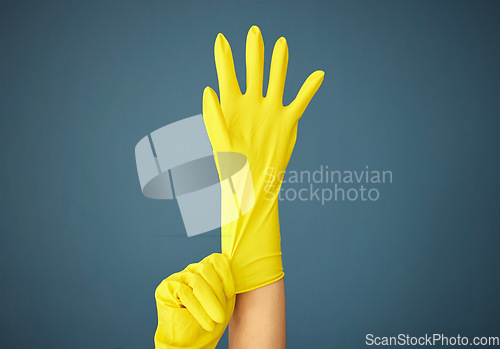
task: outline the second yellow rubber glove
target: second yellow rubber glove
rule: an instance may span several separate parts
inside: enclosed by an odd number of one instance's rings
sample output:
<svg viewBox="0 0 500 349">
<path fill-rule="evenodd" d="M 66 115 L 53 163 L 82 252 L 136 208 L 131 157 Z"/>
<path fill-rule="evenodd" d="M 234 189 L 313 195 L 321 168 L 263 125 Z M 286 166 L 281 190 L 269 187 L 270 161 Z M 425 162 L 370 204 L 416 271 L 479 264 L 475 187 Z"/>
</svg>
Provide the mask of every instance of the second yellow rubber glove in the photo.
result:
<svg viewBox="0 0 500 349">
<path fill-rule="evenodd" d="M 175 349 L 179 348 L 196 349 L 211 349 L 215 348 L 226 327 L 233 313 L 235 302 L 234 285 L 232 275 L 227 257 L 221 254 L 212 254 L 198 263 L 191 264 L 185 269 L 166 278 L 157 288 L 155 293 L 158 315 L 158 325 L 155 335 L 155 349 Z"/>
<path fill-rule="evenodd" d="M 313 72 L 305 82 L 292 103 L 284 107 L 282 101 L 288 62 L 288 49 L 286 40 L 282 37 L 276 42 L 272 57 L 267 95 L 263 97 L 264 44 L 262 36 L 258 27 L 254 26 L 248 32 L 246 47 L 247 87 L 245 94 L 241 93 L 235 73 L 231 48 L 222 33 L 217 36 L 214 50 L 220 93 L 220 104 L 215 92 L 209 86 L 205 89 L 203 99 L 203 117 L 219 169 L 219 175 L 221 171 L 217 153 L 234 152 L 243 154 L 247 157 L 250 168 L 255 200 L 253 208 L 243 216 L 221 228 L 222 253 L 230 258 L 237 293 L 249 291 L 276 281 L 283 277 L 278 206 L 278 197 L 281 185 L 279 178 L 286 169 L 296 141 L 298 120 L 323 81 L 324 73 L 320 71 Z M 245 186 L 249 183 L 232 183 L 233 186 Z"/>
</svg>

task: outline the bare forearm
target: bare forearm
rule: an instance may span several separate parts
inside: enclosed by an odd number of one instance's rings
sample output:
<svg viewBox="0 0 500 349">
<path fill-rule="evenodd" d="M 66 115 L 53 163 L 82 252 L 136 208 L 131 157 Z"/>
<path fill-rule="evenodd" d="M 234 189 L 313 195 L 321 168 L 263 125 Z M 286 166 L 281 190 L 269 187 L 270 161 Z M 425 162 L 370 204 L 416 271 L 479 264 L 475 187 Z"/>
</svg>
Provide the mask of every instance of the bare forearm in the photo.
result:
<svg viewBox="0 0 500 349">
<path fill-rule="evenodd" d="M 230 349 L 282 349 L 286 348 L 286 324 L 285 295 L 284 278 L 266 286 L 256 289 L 252 291 L 239 294 L 237 296 L 235 309 L 229 325 L 229 345 Z"/>
</svg>

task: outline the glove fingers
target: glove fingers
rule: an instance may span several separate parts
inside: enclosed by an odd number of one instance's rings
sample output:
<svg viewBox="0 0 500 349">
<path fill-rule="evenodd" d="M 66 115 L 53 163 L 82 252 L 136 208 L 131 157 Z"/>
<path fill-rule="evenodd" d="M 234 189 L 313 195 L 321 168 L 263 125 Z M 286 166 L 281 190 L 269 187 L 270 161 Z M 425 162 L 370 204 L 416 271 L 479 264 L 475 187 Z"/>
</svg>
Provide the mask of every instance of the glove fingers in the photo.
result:
<svg viewBox="0 0 500 349">
<path fill-rule="evenodd" d="M 200 275 L 204 279 L 218 299 L 221 304 L 225 304 L 226 297 L 223 288 L 222 281 L 219 277 L 217 273 L 211 265 L 207 263 L 195 263 L 188 266 L 187 269 L 193 273 Z"/>
<path fill-rule="evenodd" d="M 236 95 L 241 95 L 240 89 L 235 72 L 232 52 L 229 44 L 223 34 L 219 33 L 215 41 L 214 52 L 217 74 L 219 85 L 219 91 L 221 96 L 221 100 L 234 97 Z"/>
<path fill-rule="evenodd" d="M 229 298 L 233 297 L 235 293 L 235 289 L 234 282 L 231 269 L 229 263 L 228 259 L 223 254 L 215 253 L 205 258 L 202 262 L 210 263 L 214 269 L 217 273 L 222 283 L 226 297 Z"/>
<path fill-rule="evenodd" d="M 283 36 L 276 43 L 274 48 L 271 62 L 269 83 L 266 97 L 279 100 L 281 104 L 282 102 L 284 89 L 286 77 L 288 62 L 288 48 L 286 40 Z"/>
<path fill-rule="evenodd" d="M 184 284 L 180 284 L 177 292 L 179 298 L 181 302 L 203 329 L 209 332 L 213 331 L 215 327 L 215 323 L 208 314 L 203 306 L 195 296 L 191 288 Z"/>
<path fill-rule="evenodd" d="M 324 77 L 324 72 L 318 70 L 311 74 L 306 80 L 299 91 L 295 99 L 288 107 L 291 113 L 297 121 L 300 118 L 311 100 L 321 85 Z"/>
<path fill-rule="evenodd" d="M 247 89 L 245 93 L 255 95 L 262 96 L 263 77 L 264 59 L 264 45 L 262 36 L 260 30 L 257 26 L 252 26 L 249 31 L 247 37 L 246 47 Z"/>
<path fill-rule="evenodd" d="M 204 121 L 210 141 L 211 141 L 214 153 L 218 151 L 221 151 L 229 145 L 229 138 L 227 126 L 224 116 L 216 94 L 210 87 L 206 87 L 203 96 L 203 117 Z"/>
<path fill-rule="evenodd" d="M 182 281 L 188 286 L 192 289 L 192 293 L 196 298 L 210 318 L 214 321 L 218 323 L 223 323 L 225 319 L 225 310 L 223 306 L 220 302 L 210 286 L 199 274 L 188 272 L 182 275 Z"/>
</svg>

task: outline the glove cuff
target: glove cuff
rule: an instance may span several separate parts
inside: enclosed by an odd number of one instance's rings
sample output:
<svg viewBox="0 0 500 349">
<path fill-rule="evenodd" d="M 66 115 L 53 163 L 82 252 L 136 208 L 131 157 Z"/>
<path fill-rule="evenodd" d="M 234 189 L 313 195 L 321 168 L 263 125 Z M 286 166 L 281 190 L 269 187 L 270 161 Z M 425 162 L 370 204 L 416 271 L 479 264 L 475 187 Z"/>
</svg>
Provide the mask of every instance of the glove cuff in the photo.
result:
<svg viewBox="0 0 500 349">
<path fill-rule="evenodd" d="M 233 222 L 221 228 L 221 241 L 222 253 L 230 259 L 236 294 L 250 291 L 277 281 L 283 277 L 283 272 L 278 208 L 278 202 L 257 202 L 252 211 Z"/>
<path fill-rule="evenodd" d="M 279 280 L 284 277 L 284 272 L 283 270 L 281 252 L 277 255 L 274 255 L 263 257 L 243 266 L 239 265 L 235 271 L 233 267 L 233 274 L 235 285 L 235 293 L 241 293 L 248 292 L 270 284 Z"/>
</svg>

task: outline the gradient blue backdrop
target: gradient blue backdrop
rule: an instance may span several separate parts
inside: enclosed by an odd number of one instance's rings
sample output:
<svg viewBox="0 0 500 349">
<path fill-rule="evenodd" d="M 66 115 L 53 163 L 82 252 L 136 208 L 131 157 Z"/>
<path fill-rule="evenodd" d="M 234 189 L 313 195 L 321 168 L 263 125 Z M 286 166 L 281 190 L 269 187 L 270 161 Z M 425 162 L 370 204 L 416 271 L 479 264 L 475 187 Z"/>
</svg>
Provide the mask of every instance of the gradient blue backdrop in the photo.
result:
<svg viewBox="0 0 500 349">
<path fill-rule="evenodd" d="M 288 2 L 102 1 L 1 1 L 0 6 L 0 150 L 2 162 L 0 212 L 0 348 L 152 348 L 156 321 L 154 290 L 164 277 L 220 249 L 216 231 L 188 240 L 176 202 L 148 200 L 141 194 L 134 159 L 134 146 L 146 133 L 185 117 L 200 113 L 203 87 L 209 85 L 218 90 L 212 47 L 217 33 L 223 32 L 231 43 L 240 80 L 244 84 L 244 52 L 246 33 L 252 24 L 260 25 L 266 45 L 266 71 L 274 43 L 282 34 L 289 41 L 290 57 L 285 102 L 290 102 L 309 73 L 320 68 L 326 72 L 324 83 L 300 122 L 298 140 L 289 168 L 314 170 L 323 165 L 342 170 L 380 169 L 393 171 L 393 184 L 380 186 L 381 198 L 375 202 L 283 202 L 280 208 L 287 298 L 288 348 L 363 348 L 366 333 L 381 335 L 440 333 L 447 335 L 500 335 L 500 240 L 498 171 L 500 86 L 499 3 L 492 1 L 292 1 Z"/>
</svg>

